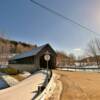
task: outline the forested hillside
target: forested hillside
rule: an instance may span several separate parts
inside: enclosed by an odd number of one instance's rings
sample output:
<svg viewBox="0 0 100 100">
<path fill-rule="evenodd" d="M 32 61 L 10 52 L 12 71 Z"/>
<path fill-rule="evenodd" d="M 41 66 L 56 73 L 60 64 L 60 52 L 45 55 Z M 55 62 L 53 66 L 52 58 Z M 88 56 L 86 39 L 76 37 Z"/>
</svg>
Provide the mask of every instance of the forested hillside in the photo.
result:
<svg viewBox="0 0 100 100">
<path fill-rule="evenodd" d="M 10 40 L 2 38 L 0 38 L 0 51 L 1 53 L 5 51 L 9 51 L 11 53 L 20 53 L 26 51 L 28 51 L 35 47 L 37 47 L 37 45 L 27 44 L 29 43 L 19 42 L 14 40 Z"/>
</svg>

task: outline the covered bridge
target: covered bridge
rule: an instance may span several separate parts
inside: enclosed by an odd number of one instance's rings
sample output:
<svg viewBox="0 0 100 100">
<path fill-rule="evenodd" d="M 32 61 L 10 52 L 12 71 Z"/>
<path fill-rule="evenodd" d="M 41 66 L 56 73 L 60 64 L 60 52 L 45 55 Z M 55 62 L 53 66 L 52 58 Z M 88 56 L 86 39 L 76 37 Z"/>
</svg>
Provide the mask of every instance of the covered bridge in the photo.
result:
<svg viewBox="0 0 100 100">
<path fill-rule="evenodd" d="M 9 60 L 9 66 L 15 68 L 19 70 L 29 71 L 32 72 L 38 69 L 42 68 L 46 68 L 47 67 L 47 63 L 44 58 L 44 54 L 45 56 L 46 52 L 49 52 L 50 58 L 50 60 L 48 62 L 48 66 L 50 69 L 55 68 L 56 64 L 56 53 L 53 49 L 49 44 L 45 44 L 45 45 L 38 47 L 34 48 L 30 51 L 19 54 Z"/>
</svg>

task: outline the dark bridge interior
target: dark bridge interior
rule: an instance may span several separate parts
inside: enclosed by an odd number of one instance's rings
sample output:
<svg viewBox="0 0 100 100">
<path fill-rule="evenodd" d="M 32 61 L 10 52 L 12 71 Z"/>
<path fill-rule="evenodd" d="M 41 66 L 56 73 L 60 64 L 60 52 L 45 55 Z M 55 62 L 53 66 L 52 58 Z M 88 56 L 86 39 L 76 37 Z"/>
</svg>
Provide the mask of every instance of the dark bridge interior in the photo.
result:
<svg viewBox="0 0 100 100">
<path fill-rule="evenodd" d="M 47 61 L 45 61 L 44 56 L 44 55 L 40 57 L 40 66 L 41 68 L 45 68 L 46 70 L 47 66 Z M 50 55 L 50 60 L 48 62 L 48 68 L 51 69 L 54 67 L 54 60 L 53 56 Z"/>
</svg>

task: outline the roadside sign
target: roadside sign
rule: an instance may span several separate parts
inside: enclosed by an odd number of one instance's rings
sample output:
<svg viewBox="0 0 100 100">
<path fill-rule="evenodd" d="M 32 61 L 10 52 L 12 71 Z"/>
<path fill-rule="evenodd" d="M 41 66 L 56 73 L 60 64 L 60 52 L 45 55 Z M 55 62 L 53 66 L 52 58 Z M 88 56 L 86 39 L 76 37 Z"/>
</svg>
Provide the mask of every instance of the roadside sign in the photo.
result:
<svg viewBox="0 0 100 100">
<path fill-rule="evenodd" d="M 48 61 L 50 60 L 50 55 L 48 54 L 47 53 L 44 57 L 45 60 Z"/>
</svg>

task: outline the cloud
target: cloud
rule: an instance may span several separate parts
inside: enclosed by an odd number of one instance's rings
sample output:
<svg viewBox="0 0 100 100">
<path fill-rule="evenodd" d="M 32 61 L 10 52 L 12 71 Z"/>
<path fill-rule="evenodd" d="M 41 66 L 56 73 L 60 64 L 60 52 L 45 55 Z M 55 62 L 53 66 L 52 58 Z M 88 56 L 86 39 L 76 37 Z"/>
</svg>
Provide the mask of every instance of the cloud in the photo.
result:
<svg viewBox="0 0 100 100">
<path fill-rule="evenodd" d="M 72 51 L 74 55 L 75 53 L 76 58 L 77 57 L 81 55 L 83 55 L 84 52 L 83 49 L 79 48 L 74 48 L 76 49 L 72 49 L 74 50 Z"/>
<path fill-rule="evenodd" d="M 80 48 L 74 48 L 67 51 L 68 54 L 70 54 L 72 53 L 73 54 L 77 57 L 83 55 L 84 53 L 84 49 Z"/>
<path fill-rule="evenodd" d="M 80 48 L 76 48 L 72 50 L 80 52 L 83 50 Z"/>
</svg>

